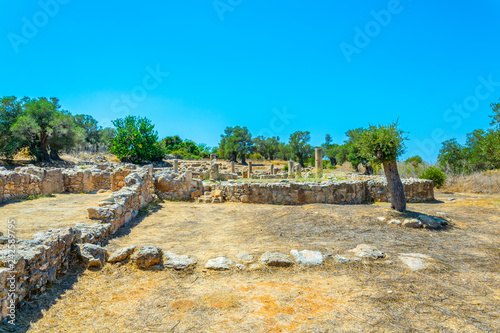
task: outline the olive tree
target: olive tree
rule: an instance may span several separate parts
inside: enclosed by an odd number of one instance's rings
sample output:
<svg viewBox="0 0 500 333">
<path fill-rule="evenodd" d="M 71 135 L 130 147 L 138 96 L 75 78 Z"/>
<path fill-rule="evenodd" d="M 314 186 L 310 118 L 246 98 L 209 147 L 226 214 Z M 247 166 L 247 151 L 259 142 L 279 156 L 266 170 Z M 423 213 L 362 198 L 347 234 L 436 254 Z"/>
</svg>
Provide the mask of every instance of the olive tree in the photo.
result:
<svg viewBox="0 0 500 333">
<path fill-rule="evenodd" d="M 361 156 L 377 165 L 382 164 L 384 168 L 384 172 L 387 180 L 389 189 L 391 196 L 391 204 L 392 208 L 401 212 L 406 210 L 406 200 L 403 185 L 400 178 L 397 165 L 397 157 L 404 153 L 405 148 L 404 141 L 404 132 L 398 128 L 397 122 L 387 125 L 375 126 L 371 125 L 369 128 L 361 130 L 356 139 L 355 144 L 358 148 Z"/>
</svg>

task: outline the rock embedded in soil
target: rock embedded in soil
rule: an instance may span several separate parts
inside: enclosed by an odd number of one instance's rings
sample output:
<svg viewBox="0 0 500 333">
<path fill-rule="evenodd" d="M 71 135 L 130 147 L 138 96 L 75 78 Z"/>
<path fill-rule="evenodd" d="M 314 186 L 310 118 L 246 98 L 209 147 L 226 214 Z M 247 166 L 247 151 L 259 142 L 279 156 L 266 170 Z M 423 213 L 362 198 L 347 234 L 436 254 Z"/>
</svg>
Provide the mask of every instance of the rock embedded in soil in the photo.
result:
<svg viewBox="0 0 500 333">
<path fill-rule="evenodd" d="M 232 261 L 225 257 L 221 256 L 214 259 L 209 259 L 205 266 L 206 269 L 217 270 L 229 270 L 231 269 L 230 265 L 232 265 Z"/>
<path fill-rule="evenodd" d="M 281 253 L 275 252 L 266 252 L 261 256 L 260 260 L 262 264 L 272 267 L 288 267 L 294 265 L 294 263 L 291 258 L 287 255 Z"/>
<path fill-rule="evenodd" d="M 316 251 L 304 250 L 303 251 L 291 250 L 290 252 L 298 264 L 305 266 L 318 266 L 323 264 L 324 260 L 323 256 L 320 252 Z"/>
<path fill-rule="evenodd" d="M 359 244 L 357 247 L 351 250 L 350 251 L 354 253 L 354 255 L 360 258 L 377 259 L 386 257 L 385 253 L 379 250 L 374 246 L 366 244 Z"/>
<path fill-rule="evenodd" d="M 424 227 L 432 229 L 436 229 L 440 227 L 441 227 L 441 223 L 437 220 L 429 216 L 425 215 L 419 215 L 418 218 L 419 221 L 422 222 Z"/>
<path fill-rule="evenodd" d="M 427 268 L 428 266 L 427 260 L 431 259 L 427 256 L 422 254 L 416 253 L 400 253 L 399 259 L 412 270 L 416 271 Z"/>
<path fill-rule="evenodd" d="M 402 223 L 401 221 L 394 219 L 393 219 L 389 221 L 388 224 L 393 225 L 401 225 Z"/>
<path fill-rule="evenodd" d="M 245 262 L 250 262 L 254 260 L 254 256 L 246 252 L 242 252 L 240 253 L 239 253 L 235 256 L 239 259 L 238 260 Z"/>
<path fill-rule="evenodd" d="M 196 265 L 198 261 L 186 255 L 177 255 L 176 253 L 172 252 L 165 252 L 164 254 L 164 258 L 165 262 L 164 267 L 168 268 L 172 268 L 176 270 L 183 270 L 191 267 Z"/>
<path fill-rule="evenodd" d="M 422 228 L 422 223 L 417 219 L 411 218 L 413 219 L 407 219 L 403 221 L 402 226 L 408 228 Z"/>
<path fill-rule="evenodd" d="M 108 254 L 107 250 L 97 245 L 86 243 L 82 244 L 79 244 L 77 249 L 80 260 L 88 267 L 94 267 L 99 268 L 103 266 L 107 258 Z"/>
<path fill-rule="evenodd" d="M 108 259 L 108 262 L 113 263 L 115 263 L 127 260 L 130 256 L 135 250 L 137 246 L 131 246 L 123 248 L 117 250 L 112 253 Z"/>
<path fill-rule="evenodd" d="M 131 258 L 136 264 L 137 267 L 143 269 L 151 268 L 156 265 L 160 265 L 162 262 L 163 253 L 161 249 L 157 247 L 151 246 L 141 246 L 138 251 L 133 254 Z"/>
</svg>

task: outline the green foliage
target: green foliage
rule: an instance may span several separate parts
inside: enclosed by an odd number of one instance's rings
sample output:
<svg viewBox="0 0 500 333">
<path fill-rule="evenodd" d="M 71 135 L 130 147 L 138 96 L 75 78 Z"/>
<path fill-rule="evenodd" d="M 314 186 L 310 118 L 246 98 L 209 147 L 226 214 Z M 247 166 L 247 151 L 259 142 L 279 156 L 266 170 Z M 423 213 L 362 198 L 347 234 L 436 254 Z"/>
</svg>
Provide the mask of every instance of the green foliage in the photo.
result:
<svg viewBox="0 0 500 333">
<path fill-rule="evenodd" d="M 22 113 L 22 102 L 13 96 L 5 96 L 0 101 L 0 153 L 2 153 L 7 160 L 12 160 L 13 156 L 22 148 L 22 140 L 15 136 L 11 130 L 11 128 Z"/>
<path fill-rule="evenodd" d="M 398 128 L 397 122 L 387 125 L 382 125 L 376 126 L 372 125 L 367 129 L 362 130 L 356 137 L 353 144 L 359 149 L 359 154 L 368 161 L 377 164 L 388 162 L 396 161 L 397 157 L 404 153 L 405 148 L 404 141 L 406 138 L 403 136 L 404 132 Z"/>
<path fill-rule="evenodd" d="M 425 179 L 432 180 L 437 188 L 439 188 L 443 186 L 446 180 L 446 174 L 440 169 L 436 167 L 432 166 L 431 166 L 425 170 L 419 178 L 421 179 Z"/>
<path fill-rule="evenodd" d="M 223 158 L 228 159 L 232 161 L 237 161 L 237 158 L 241 158 L 243 164 L 245 161 L 245 155 L 251 153 L 253 146 L 252 135 L 246 127 L 241 127 L 237 126 L 235 127 L 226 127 L 224 134 L 221 135 L 221 140 L 219 144 L 218 154 Z"/>
<path fill-rule="evenodd" d="M 178 136 L 171 136 L 163 139 L 162 144 L 164 145 L 166 153 L 173 155 L 177 158 L 188 160 L 198 160 L 204 158 L 210 157 L 210 148 L 205 144 L 197 144 L 190 140 L 183 140 Z"/>
<path fill-rule="evenodd" d="M 276 158 L 280 149 L 279 137 L 264 138 L 263 136 L 259 136 L 253 139 L 254 151 L 259 154 L 263 157 L 272 160 Z"/>
<path fill-rule="evenodd" d="M 127 117 L 114 120 L 113 123 L 116 129 L 116 134 L 112 141 L 110 152 L 116 155 L 120 160 L 135 163 L 141 163 L 149 161 L 158 161 L 162 160 L 165 154 L 165 149 L 163 145 L 158 142 L 158 136 L 151 121 L 144 117 L 127 116 Z"/>
<path fill-rule="evenodd" d="M 420 164 L 423 163 L 423 159 L 420 156 L 416 155 L 407 159 L 405 162 L 412 165 L 414 167 L 415 167 Z"/>
<path fill-rule="evenodd" d="M 287 164 L 285 165 L 284 165 L 283 169 L 284 171 L 288 172 L 289 168 Z"/>
<path fill-rule="evenodd" d="M 291 154 L 304 168 L 306 160 L 313 154 L 313 148 L 309 145 L 310 137 L 310 131 L 297 131 L 290 135 L 289 145 L 291 150 Z"/>
</svg>

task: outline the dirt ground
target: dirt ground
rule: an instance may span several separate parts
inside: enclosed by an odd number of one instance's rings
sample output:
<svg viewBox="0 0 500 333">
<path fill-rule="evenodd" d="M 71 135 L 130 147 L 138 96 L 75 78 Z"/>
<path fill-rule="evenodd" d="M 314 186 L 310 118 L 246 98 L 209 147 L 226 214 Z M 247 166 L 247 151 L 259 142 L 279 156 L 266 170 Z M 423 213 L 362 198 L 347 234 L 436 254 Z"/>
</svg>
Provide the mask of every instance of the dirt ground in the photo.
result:
<svg viewBox="0 0 500 333">
<path fill-rule="evenodd" d="M 137 270 L 130 264 L 122 266 L 107 265 L 100 271 L 83 271 L 79 268 L 56 283 L 45 293 L 31 299 L 20 309 L 18 327 L 19 331 L 40 332 L 458 332 L 495 332 L 500 328 L 500 196 L 437 193 L 438 203 L 412 204 L 408 206 L 411 215 L 418 212 L 434 215 L 439 212 L 446 213 L 453 221 L 445 230 L 409 229 L 391 226 L 377 220 L 379 216 L 403 218 L 400 214 L 392 212 L 387 204 L 359 205 L 324 205 L 282 206 L 239 204 L 199 204 L 176 202 L 162 203 L 147 216 L 140 217 L 127 229 L 122 230 L 108 245 L 109 250 L 126 245 L 156 245 L 175 252 L 195 256 L 199 261 L 198 267 L 187 272 Z M 247 251 L 258 256 L 264 251 L 273 250 L 288 253 L 290 249 L 307 249 L 343 255 L 360 243 L 372 244 L 388 254 L 384 259 L 345 264 L 327 260 L 325 265 L 315 268 L 300 267 L 221 272 L 203 271 L 205 260 L 216 255 L 226 255 L 235 261 L 237 252 Z M 429 267 L 419 271 L 411 271 L 398 257 L 398 253 L 421 253 L 431 257 Z"/>
<path fill-rule="evenodd" d="M 28 239 L 37 232 L 44 231 L 53 228 L 72 226 L 79 222 L 94 224 L 89 220 L 86 208 L 96 206 L 98 202 L 107 197 L 111 192 L 97 194 L 56 194 L 53 196 L 40 198 L 33 200 L 29 200 L 14 202 L 0 204 L 0 216 L 1 220 L 0 227 L 0 232 L 6 233 L 8 224 L 8 220 L 16 219 L 16 237 L 20 239 Z"/>
</svg>

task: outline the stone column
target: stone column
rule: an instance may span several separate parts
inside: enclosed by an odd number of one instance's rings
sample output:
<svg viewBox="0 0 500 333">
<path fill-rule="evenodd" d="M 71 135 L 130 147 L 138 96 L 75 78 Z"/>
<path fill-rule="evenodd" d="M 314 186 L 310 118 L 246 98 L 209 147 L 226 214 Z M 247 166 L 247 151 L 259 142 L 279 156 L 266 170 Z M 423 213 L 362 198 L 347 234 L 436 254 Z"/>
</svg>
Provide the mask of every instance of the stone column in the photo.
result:
<svg viewBox="0 0 500 333">
<path fill-rule="evenodd" d="M 296 176 L 301 177 L 302 168 L 301 167 L 300 163 L 298 163 L 296 167 Z"/>
<path fill-rule="evenodd" d="M 235 173 L 235 162 L 233 161 L 231 161 L 231 173 Z"/>
<path fill-rule="evenodd" d="M 178 172 L 178 159 L 174 159 L 173 162 L 173 168 L 174 172 Z"/>
<path fill-rule="evenodd" d="M 280 169 L 276 168 L 274 168 L 274 175 L 278 174 L 278 173 Z"/>
<path fill-rule="evenodd" d="M 316 148 L 315 151 L 315 167 L 316 177 L 322 177 L 323 161 L 322 148 Z"/>
<path fill-rule="evenodd" d="M 293 174 L 294 162 L 292 161 L 288 161 L 288 175 L 291 179 L 291 177 Z"/>
<path fill-rule="evenodd" d="M 210 180 L 218 180 L 220 179 L 219 170 L 219 164 L 217 163 L 213 163 L 210 168 Z"/>
<path fill-rule="evenodd" d="M 248 164 L 248 178 L 251 178 L 252 176 L 252 162 L 249 161 Z"/>
<path fill-rule="evenodd" d="M 270 175 L 273 175 L 274 173 L 274 166 L 272 163 L 270 166 Z"/>
</svg>

